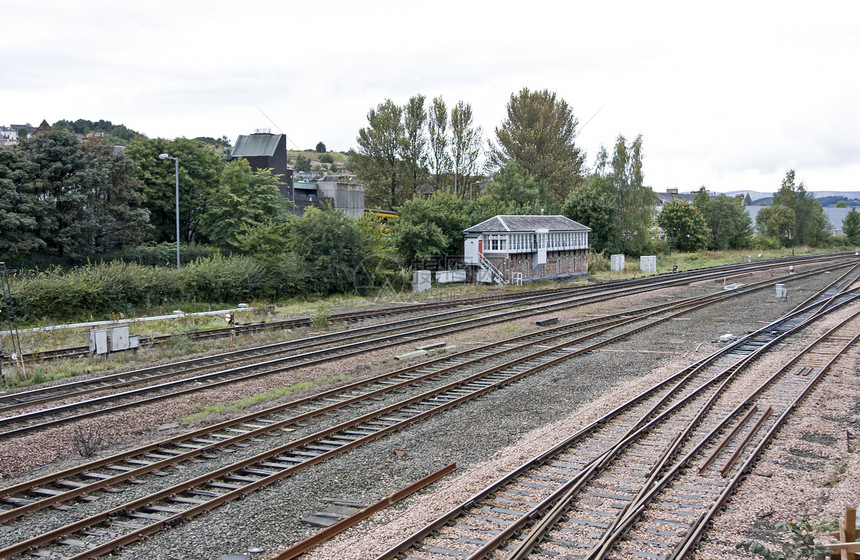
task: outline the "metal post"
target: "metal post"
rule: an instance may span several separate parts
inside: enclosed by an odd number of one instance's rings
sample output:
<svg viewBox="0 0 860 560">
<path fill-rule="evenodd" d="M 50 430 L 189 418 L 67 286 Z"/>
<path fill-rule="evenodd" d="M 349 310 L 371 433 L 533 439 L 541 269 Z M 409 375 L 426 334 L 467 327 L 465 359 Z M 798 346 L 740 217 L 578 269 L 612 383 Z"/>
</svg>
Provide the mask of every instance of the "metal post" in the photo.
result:
<svg viewBox="0 0 860 560">
<path fill-rule="evenodd" d="M 179 214 L 179 182 L 178 161 L 178 157 L 173 158 L 175 162 L 175 206 L 176 228 L 176 266 L 178 270 L 180 267 L 180 237 Z"/>
<path fill-rule="evenodd" d="M 173 157 L 166 153 L 161 153 L 158 157 L 163 160 L 169 159 L 173 159 L 175 163 L 175 210 L 176 218 L 175 216 L 176 224 L 176 266 L 178 270 L 180 267 L 180 239 L 179 216 L 179 182 L 178 161 L 178 157 Z"/>
</svg>

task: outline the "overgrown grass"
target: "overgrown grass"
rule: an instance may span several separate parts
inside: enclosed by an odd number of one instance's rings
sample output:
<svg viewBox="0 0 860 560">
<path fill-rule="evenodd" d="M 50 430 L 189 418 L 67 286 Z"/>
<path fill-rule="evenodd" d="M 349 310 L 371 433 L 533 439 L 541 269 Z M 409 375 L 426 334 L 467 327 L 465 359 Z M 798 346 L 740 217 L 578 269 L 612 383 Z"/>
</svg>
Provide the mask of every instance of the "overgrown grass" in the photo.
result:
<svg viewBox="0 0 860 560">
<path fill-rule="evenodd" d="M 343 374 L 337 376 L 316 378 L 311 381 L 298 383 L 287 387 L 283 387 L 272 391 L 223 404 L 206 406 L 201 411 L 182 418 L 183 422 L 191 423 L 212 415 L 241 411 L 260 403 L 278 399 L 284 396 L 298 393 L 322 386 L 347 381 L 350 376 Z"/>
</svg>

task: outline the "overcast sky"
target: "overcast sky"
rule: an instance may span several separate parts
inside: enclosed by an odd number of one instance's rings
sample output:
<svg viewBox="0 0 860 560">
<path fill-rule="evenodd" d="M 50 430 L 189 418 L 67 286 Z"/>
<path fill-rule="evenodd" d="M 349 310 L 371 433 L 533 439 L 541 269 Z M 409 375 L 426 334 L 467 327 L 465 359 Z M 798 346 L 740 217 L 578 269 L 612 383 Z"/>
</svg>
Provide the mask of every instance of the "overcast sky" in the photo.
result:
<svg viewBox="0 0 860 560">
<path fill-rule="evenodd" d="M 710 2 L 620 1 L 582 2 L 437 0 L 433 2 L 331 0 L 327 2 L 201 1 L 4 0 L 2 4 L 0 124 L 54 122 L 60 119 L 111 120 L 153 137 L 238 136 L 262 128 L 287 134 L 290 148 L 310 149 L 322 140 L 331 151 L 351 148 L 370 108 L 389 98 L 402 106 L 414 93 L 443 97 L 450 107 L 460 100 L 470 103 L 487 140 L 503 120 L 509 96 L 523 88 L 554 91 L 571 106 L 581 125 L 577 143 L 586 150 L 589 166 L 601 144 L 611 149 L 618 135 L 643 136 L 645 181 L 657 191 L 672 187 L 688 192 L 704 185 L 712 191 L 775 191 L 788 168 L 811 190 L 860 190 L 860 5 L 852 1 Z"/>
</svg>

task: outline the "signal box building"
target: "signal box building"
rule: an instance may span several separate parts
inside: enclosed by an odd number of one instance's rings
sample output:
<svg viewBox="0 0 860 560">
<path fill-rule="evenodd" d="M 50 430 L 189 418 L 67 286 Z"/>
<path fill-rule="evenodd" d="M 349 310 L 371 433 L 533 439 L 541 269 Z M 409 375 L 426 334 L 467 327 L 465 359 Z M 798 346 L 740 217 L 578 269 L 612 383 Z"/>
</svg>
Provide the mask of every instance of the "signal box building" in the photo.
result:
<svg viewBox="0 0 860 560">
<path fill-rule="evenodd" d="M 590 228 L 561 215 L 498 215 L 464 230 L 464 260 L 476 281 L 504 284 L 516 284 L 526 281 L 545 279 L 573 277 L 588 274 L 589 237 Z"/>
</svg>

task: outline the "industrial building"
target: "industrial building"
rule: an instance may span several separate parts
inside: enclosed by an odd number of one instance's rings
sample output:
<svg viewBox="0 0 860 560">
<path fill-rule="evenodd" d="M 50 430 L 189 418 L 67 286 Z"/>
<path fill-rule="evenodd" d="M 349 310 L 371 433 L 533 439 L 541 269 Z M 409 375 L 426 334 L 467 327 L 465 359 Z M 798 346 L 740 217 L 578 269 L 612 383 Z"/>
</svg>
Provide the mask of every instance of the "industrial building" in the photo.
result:
<svg viewBox="0 0 860 560">
<path fill-rule="evenodd" d="M 498 215 L 464 230 L 464 261 L 474 279 L 480 282 L 495 282 L 501 284 L 519 284 L 523 282 L 543 279 L 562 278 L 588 274 L 589 237 L 590 228 L 561 215 Z"/>
<path fill-rule="evenodd" d="M 267 131 L 258 131 L 253 134 L 239 136 L 229 158 L 245 158 L 254 170 L 270 168 L 274 174 L 280 176 L 280 193 L 294 204 L 293 213 L 301 215 L 308 206 L 324 208 L 329 206 L 342 211 L 346 216 L 359 217 L 364 215 L 364 185 L 356 182 L 352 176 L 332 175 L 317 176 L 311 173 L 301 173 L 301 181 L 294 181 L 294 170 L 287 167 L 286 134 L 272 134 Z"/>
</svg>

